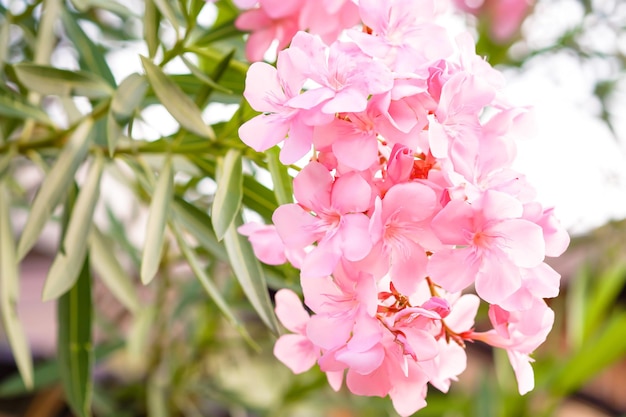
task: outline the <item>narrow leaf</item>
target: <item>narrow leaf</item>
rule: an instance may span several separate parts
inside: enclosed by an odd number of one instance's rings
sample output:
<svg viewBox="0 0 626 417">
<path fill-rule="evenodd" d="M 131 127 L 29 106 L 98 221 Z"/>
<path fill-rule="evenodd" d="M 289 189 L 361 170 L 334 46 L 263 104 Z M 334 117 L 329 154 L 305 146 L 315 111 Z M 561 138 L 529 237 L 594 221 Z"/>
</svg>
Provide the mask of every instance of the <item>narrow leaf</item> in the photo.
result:
<svg viewBox="0 0 626 417">
<path fill-rule="evenodd" d="M 183 62 L 191 72 L 191 73 L 208 86 L 214 89 L 222 92 L 228 94 L 232 94 L 232 91 L 224 87 L 223 87 L 212 79 L 199 68 L 183 55 L 179 56 Z"/>
<path fill-rule="evenodd" d="M 87 252 L 87 241 L 91 227 L 94 209 L 99 197 L 100 181 L 104 163 L 102 155 L 97 153 L 85 182 L 79 193 L 66 229 L 62 243 L 62 249 L 57 254 L 49 270 L 43 291 L 43 300 L 46 301 L 57 298 L 71 288 L 77 280 Z"/>
<path fill-rule="evenodd" d="M 91 265 L 98 274 L 101 280 L 116 298 L 127 308 L 133 312 L 137 312 L 140 307 L 139 299 L 135 287 L 115 256 L 110 243 L 102 233 L 98 230 L 97 226 L 93 225 L 89 239 L 89 246 Z"/>
<path fill-rule="evenodd" d="M 133 73 L 123 80 L 114 95 L 111 102 L 110 111 L 119 125 L 124 125 L 131 120 L 137 108 L 141 103 L 145 95 L 148 88 L 148 84 L 143 76 L 139 74 Z"/>
<path fill-rule="evenodd" d="M 615 305 L 615 301 L 618 297 L 623 289 L 626 281 L 626 265 L 620 264 L 613 267 L 594 280 L 595 287 L 593 292 L 587 292 L 586 296 L 588 300 L 587 309 L 583 317 L 583 339 L 586 338 L 604 322 L 608 313 Z"/>
<path fill-rule="evenodd" d="M 215 135 L 211 128 L 203 121 L 201 111 L 189 97 L 183 92 L 179 86 L 175 83 L 157 66 L 152 63 L 149 59 L 142 57 L 141 59 L 149 81 L 156 95 L 162 104 L 179 123 L 186 129 L 193 133 L 206 138 L 215 139 Z"/>
<path fill-rule="evenodd" d="M 89 134 L 93 124 L 93 120 L 88 118 L 75 129 L 51 170 L 44 180 L 33 202 L 31 210 L 18 245 L 17 253 L 18 259 L 22 259 L 35 244 L 41 231 L 57 205 L 72 183 L 75 172 L 84 159 L 89 146 Z"/>
<path fill-rule="evenodd" d="M 74 44 L 75 48 L 79 55 L 81 67 L 82 68 L 98 75 L 112 87 L 115 88 L 116 84 L 115 79 L 109 67 L 105 57 L 104 51 L 91 40 L 85 33 L 79 24 L 76 16 L 70 14 L 68 10 L 63 10 L 61 15 L 63 26 L 68 38 Z M 87 6 L 88 0 L 80 0 Z M 84 11 L 77 6 L 78 10 Z"/>
<path fill-rule="evenodd" d="M 175 219 L 196 239 L 201 246 L 218 259 L 224 261 L 228 260 L 228 256 L 224 247 L 223 243 L 218 241 L 211 226 L 211 218 L 206 213 L 187 202 L 177 197 L 174 202 L 173 209 L 175 215 Z"/>
<path fill-rule="evenodd" d="M 15 96 L 10 96 L 0 92 L 0 115 L 10 118 L 15 118 L 24 120 L 27 119 L 32 119 L 49 126 L 54 126 L 54 124 L 46 113 L 40 109 Z"/>
<path fill-rule="evenodd" d="M 289 174 L 286 166 L 279 162 L 279 147 L 273 147 L 266 152 L 267 160 L 274 187 L 274 191 L 277 200 L 280 205 L 293 203 L 293 179 Z"/>
<path fill-rule="evenodd" d="M 175 11 L 173 7 L 173 2 L 169 0 L 154 0 L 155 5 L 159 10 L 163 16 L 165 16 L 172 25 L 177 34 L 178 34 L 180 28 L 177 16 Z"/>
<path fill-rule="evenodd" d="M 113 96 L 110 107 L 107 122 L 107 142 L 110 156 L 112 156 L 122 129 L 133 117 L 137 108 L 141 103 L 145 96 L 148 86 L 144 77 L 138 74 L 132 74 L 123 80 Z"/>
<path fill-rule="evenodd" d="M 15 255 L 15 244 L 12 231 L 10 215 L 10 195 L 3 180 L 0 180 L 0 308 L 3 326 L 19 371 L 25 386 L 29 388 L 33 388 L 33 367 L 30 349 L 24 330 L 17 313 L 17 303 L 19 296 L 19 282 L 18 261 Z"/>
<path fill-rule="evenodd" d="M 143 250 L 141 268 L 141 279 L 144 284 L 148 284 L 154 277 L 158 270 L 162 254 L 165 231 L 169 208 L 171 204 L 173 189 L 173 177 L 172 162 L 170 157 L 168 157 L 160 174 L 156 186 L 150 207 Z"/>
<path fill-rule="evenodd" d="M 227 303 L 218 289 L 202 267 L 196 255 L 184 239 L 180 228 L 174 224 L 173 229 L 179 247 L 183 255 L 194 273 L 209 296 L 228 320 L 240 333 L 247 341 L 256 345 L 245 328 L 234 315 Z"/>
<path fill-rule="evenodd" d="M 238 233 L 237 228 L 242 224 L 241 217 L 237 217 L 227 230 L 224 236 L 225 246 L 230 259 L 233 271 L 247 297 L 263 322 L 276 334 L 278 334 L 278 326 L 271 302 L 268 293 L 263 270 L 253 251 L 248 239 Z"/>
<path fill-rule="evenodd" d="M 235 149 L 230 149 L 223 158 L 218 158 L 217 169 L 217 188 L 212 207 L 211 214 L 212 224 L 218 239 L 221 240 L 238 213 L 241 206 L 243 187 L 241 152 Z"/>
<path fill-rule="evenodd" d="M 101 78 L 90 72 L 78 71 L 72 71 L 46 66 L 27 63 L 20 63 L 13 66 L 17 77 L 20 82 L 30 90 L 47 95 L 72 96 L 83 96 L 91 98 L 101 98 L 110 96 L 114 90 Z"/>
<path fill-rule="evenodd" d="M 0 68 L 3 68 L 6 61 L 8 50 L 9 43 L 10 39 L 10 21 L 5 18 L 5 19 L 0 26 Z"/>
<path fill-rule="evenodd" d="M 67 400 L 73 411 L 79 417 L 86 417 L 91 416 L 91 399 L 93 386 L 92 371 L 94 357 L 91 337 L 92 315 L 91 275 L 89 268 L 88 255 L 83 264 L 79 277 L 74 286 L 58 300 L 57 308 L 58 340 L 57 352 L 60 374 Z"/>
<path fill-rule="evenodd" d="M 153 0 L 146 0 L 145 3 L 144 20 L 143 18 L 144 36 L 148 49 L 149 56 L 153 59 L 156 54 L 159 44 L 159 34 L 158 34 L 160 22 L 160 14 Z"/>
</svg>

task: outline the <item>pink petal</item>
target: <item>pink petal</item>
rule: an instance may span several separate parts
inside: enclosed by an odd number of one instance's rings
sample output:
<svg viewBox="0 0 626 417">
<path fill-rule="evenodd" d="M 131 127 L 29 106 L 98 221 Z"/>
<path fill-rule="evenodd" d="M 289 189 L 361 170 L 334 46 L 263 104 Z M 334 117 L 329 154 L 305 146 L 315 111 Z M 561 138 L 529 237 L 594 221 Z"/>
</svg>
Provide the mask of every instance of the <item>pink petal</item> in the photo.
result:
<svg viewBox="0 0 626 417">
<path fill-rule="evenodd" d="M 520 219 L 514 219 L 501 222 L 489 229 L 506 238 L 506 250 L 517 266 L 528 268 L 532 268 L 537 266 L 544 260 L 545 254 L 545 243 L 541 227 L 526 220 Z"/>
<path fill-rule="evenodd" d="M 310 369 L 315 363 L 319 355 L 319 349 L 314 346 L 305 336 L 294 334 L 288 334 L 280 337 L 275 343 L 273 352 L 276 357 L 296 374 L 302 373 Z"/>
<path fill-rule="evenodd" d="M 241 139 L 244 143 L 258 152 L 262 152 L 272 147 L 285 139 L 289 129 L 289 121 L 284 118 L 282 114 L 262 114 L 253 118 L 241 125 L 238 132 Z"/>
<path fill-rule="evenodd" d="M 466 288 L 475 280 L 480 264 L 469 247 L 461 249 L 444 249 L 437 252 L 430 257 L 427 268 L 429 276 L 434 282 L 443 287 L 446 291 L 453 292 L 457 292 Z"/>
<path fill-rule="evenodd" d="M 372 243 L 369 233 L 369 219 L 366 215 L 358 213 L 342 215 L 342 224 L 340 229 L 341 247 L 343 254 L 348 261 L 358 261 L 364 258 L 370 251 L 372 247 Z"/>
<path fill-rule="evenodd" d="M 497 304 L 516 292 L 521 286 L 521 273 L 519 269 L 501 253 L 500 255 L 486 255 L 483 260 L 480 270 L 476 277 L 476 281 L 475 285 L 477 294 L 487 302 Z"/>
<path fill-rule="evenodd" d="M 318 220 L 313 216 L 304 210 L 297 204 L 287 204 L 278 207 L 275 211 L 272 217 L 273 222 L 280 237 L 287 248 L 301 249 L 315 242 L 317 238 L 315 231 L 315 227 Z"/>
<path fill-rule="evenodd" d="M 326 208 L 330 206 L 330 198 L 331 188 L 333 184 L 333 178 L 328 170 L 320 163 L 313 161 L 306 165 L 295 178 L 293 182 L 294 186 L 294 194 L 298 202 L 305 207 L 315 210 L 319 208 Z"/>
<path fill-rule="evenodd" d="M 275 301 L 276 305 L 275 310 L 277 316 L 282 324 L 290 331 L 296 333 L 304 334 L 306 325 L 310 318 L 308 313 L 304 309 L 300 300 L 296 293 L 288 289 L 280 289 L 275 296 Z"/>
<path fill-rule="evenodd" d="M 255 62 L 250 66 L 246 75 L 246 83 L 244 96 L 252 108 L 261 112 L 274 112 L 282 110 L 276 106 L 275 102 L 284 102 L 286 99 L 277 75 L 276 68 L 264 62 Z"/>
<path fill-rule="evenodd" d="M 337 360 L 346 364 L 350 369 L 352 371 L 365 375 L 370 373 L 377 369 L 382 363 L 385 357 L 385 352 L 381 344 L 377 344 L 368 350 L 363 352 L 358 352 L 345 348 L 338 351 L 335 356 Z"/>
<path fill-rule="evenodd" d="M 336 179 L 331 192 L 331 206 L 336 209 L 341 213 L 361 213 L 369 210 L 372 199 L 372 189 L 369 183 L 360 175 L 356 173 L 348 173 Z"/>
</svg>

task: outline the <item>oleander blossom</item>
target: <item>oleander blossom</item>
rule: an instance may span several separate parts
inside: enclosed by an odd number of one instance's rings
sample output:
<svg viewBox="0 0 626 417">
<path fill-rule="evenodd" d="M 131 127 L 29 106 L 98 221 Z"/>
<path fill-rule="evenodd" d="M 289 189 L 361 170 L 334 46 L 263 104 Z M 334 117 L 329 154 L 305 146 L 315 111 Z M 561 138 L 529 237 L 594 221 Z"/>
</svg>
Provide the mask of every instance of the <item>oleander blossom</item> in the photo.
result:
<svg viewBox="0 0 626 417">
<path fill-rule="evenodd" d="M 569 245 L 569 237 L 556 218 L 553 209 L 542 206 L 524 175 L 513 169 L 517 138 L 529 135 L 530 109 L 511 105 L 503 93 L 504 77 L 476 54 L 469 33 L 451 39 L 446 28 L 438 24 L 435 0 L 399 0 L 380 2 L 362 0 L 357 8 L 352 2 L 319 2 L 337 12 L 351 5 L 364 27 L 339 40 L 303 32 L 296 32 L 289 47 L 279 53 L 276 68 L 263 62 L 250 66 L 244 95 L 259 114 L 240 127 L 240 138 L 258 152 L 279 145 L 281 163 L 292 164 L 306 156 L 309 160 L 294 179 L 294 201 L 276 208 L 270 225 L 248 224 L 240 228 L 261 260 L 272 265 L 287 261 L 300 270 L 303 301 L 289 289 L 276 293 L 276 315 L 290 332 L 281 336 L 274 347 L 275 356 L 297 374 L 318 365 L 335 391 L 344 385 L 355 395 L 389 396 L 399 415 L 408 416 L 426 405 L 428 385 L 445 392 L 466 367 L 465 342 L 478 341 L 506 350 L 523 395 L 533 387 L 532 354 L 550 332 L 555 315 L 543 299 L 558 295 L 560 275 L 545 263 L 545 256 L 559 256 Z M 492 330 L 474 332 L 474 321 L 480 302 L 488 303 Z M 297 12 L 285 1 L 272 10 L 268 0 L 257 7 L 276 20 Z M 311 7 L 312 1 L 299 0 L 299 10 Z M 257 3 L 240 1 L 241 6 L 251 7 Z"/>
</svg>

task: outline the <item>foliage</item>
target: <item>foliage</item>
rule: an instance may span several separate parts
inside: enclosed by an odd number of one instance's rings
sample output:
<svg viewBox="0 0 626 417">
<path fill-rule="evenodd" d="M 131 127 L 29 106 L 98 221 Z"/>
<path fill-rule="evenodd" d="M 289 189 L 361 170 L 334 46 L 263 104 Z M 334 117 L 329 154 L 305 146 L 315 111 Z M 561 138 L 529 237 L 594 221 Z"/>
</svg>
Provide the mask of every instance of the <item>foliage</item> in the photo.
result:
<svg viewBox="0 0 626 417">
<path fill-rule="evenodd" d="M 322 374 L 315 370 L 295 378 L 271 356 L 271 344 L 280 331 L 274 315 L 270 294 L 278 288 L 298 288 L 298 272 L 291 267 L 262 265 L 253 255 L 249 241 L 235 232 L 244 216 L 269 221 L 278 204 L 291 200 L 290 173 L 277 164 L 277 148 L 261 154 L 243 145 L 236 129 L 257 114 L 242 100 L 247 68 L 242 34 L 232 25 L 239 12 L 229 0 L 218 0 L 215 5 L 201 0 L 122 2 L 110 0 L 31 0 L 13 7 L 0 6 L 0 305 L 4 327 L 20 374 L 0 382 L 0 397 L 6 398 L 61 383 L 68 403 L 76 416 L 254 415 L 263 416 L 328 415 L 332 412 L 363 416 L 395 415 L 387 402 L 331 393 Z M 622 332 L 626 325 L 626 312 L 610 306 L 623 287 L 624 269 L 618 266 L 591 280 L 591 272 L 576 280 L 566 304 L 568 354 L 560 354 L 560 340 L 554 341 L 537 355 L 538 389 L 525 397 L 519 397 L 511 377 L 496 359 L 498 385 L 490 372 L 481 372 L 479 384 L 429 398 L 429 407 L 417 415 L 550 415 L 561 399 L 575 392 L 593 375 L 626 354 Z M 19 266 L 51 223 L 60 231 L 42 298 L 57 304 L 58 358 L 34 364 L 15 305 L 19 295 Z M 135 55 L 137 72 L 129 73 L 111 67 L 113 51 L 130 47 L 144 52 Z M 157 135 L 147 125 L 155 108 L 176 120 L 174 131 Z M 11 231 L 18 214 L 28 218 L 17 238 Z M 132 212 L 125 212 L 120 195 L 132 195 Z M 139 239 L 128 233 L 136 222 L 143 222 Z M 545 410 L 534 398 L 549 396 Z M 96 326 L 104 337 L 94 339 Z"/>
</svg>

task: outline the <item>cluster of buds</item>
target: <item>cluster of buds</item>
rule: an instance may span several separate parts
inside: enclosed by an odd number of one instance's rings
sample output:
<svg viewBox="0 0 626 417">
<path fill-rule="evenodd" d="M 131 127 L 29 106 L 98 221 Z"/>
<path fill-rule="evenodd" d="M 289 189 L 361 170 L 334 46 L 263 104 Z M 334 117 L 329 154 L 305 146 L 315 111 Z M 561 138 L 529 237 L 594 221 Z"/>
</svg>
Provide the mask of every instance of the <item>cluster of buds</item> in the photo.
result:
<svg viewBox="0 0 626 417">
<path fill-rule="evenodd" d="M 304 372 L 317 363 L 335 390 L 344 383 L 355 395 L 390 396 L 398 413 L 406 417 L 424 406 L 428 383 L 444 392 L 466 367 L 465 342 L 478 340 L 507 351 L 523 395 L 535 386 L 530 354 L 546 339 L 555 317 L 543 299 L 558 295 L 560 275 L 544 262 L 546 256 L 560 256 L 570 239 L 549 208 L 542 207 L 524 176 L 510 167 L 516 155 L 516 139 L 529 134 L 529 110 L 511 105 L 503 94 L 503 76 L 477 55 L 469 33 L 451 39 L 447 29 L 437 24 L 435 0 L 361 0 L 357 9 L 362 28 L 347 30 L 345 39 L 326 44 L 318 35 L 297 31 L 288 48 L 279 52 L 276 67 L 258 61 L 249 68 L 244 95 L 253 108 L 262 113 L 241 126 L 239 135 L 246 144 L 260 152 L 281 143 L 280 161 L 287 165 L 309 158 L 294 180 L 295 203 L 279 206 L 273 216 L 273 225 L 245 224 L 239 231 L 248 236 L 259 259 L 270 264 L 289 262 L 300 270 L 304 301 L 311 316 L 293 291 L 282 289 L 276 295 L 276 315 L 291 333 L 278 338 L 274 355 L 296 373 Z M 492 329 L 481 333 L 474 330 L 475 316 L 481 301 L 488 303 Z"/>
</svg>

